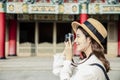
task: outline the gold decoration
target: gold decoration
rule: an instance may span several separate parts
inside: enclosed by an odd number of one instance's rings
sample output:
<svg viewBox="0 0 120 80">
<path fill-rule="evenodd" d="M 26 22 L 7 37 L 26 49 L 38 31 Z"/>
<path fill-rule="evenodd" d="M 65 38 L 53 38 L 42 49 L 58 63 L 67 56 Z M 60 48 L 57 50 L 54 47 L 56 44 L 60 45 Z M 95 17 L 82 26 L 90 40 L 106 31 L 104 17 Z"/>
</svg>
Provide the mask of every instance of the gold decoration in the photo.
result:
<svg viewBox="0 0 120 80">
<path fill-rule="evenodd" d="M 28 12 L 28 5 L 27 4 L 23 4 L 22 7 L 22 11 L 24 12 Z"/>
<path fill-rule="evenodd" d="M 8 8 L 10 11 L 14 11 L 14 4 L 13 6 L 12 4 L 8 6 Z"/>
</svg>

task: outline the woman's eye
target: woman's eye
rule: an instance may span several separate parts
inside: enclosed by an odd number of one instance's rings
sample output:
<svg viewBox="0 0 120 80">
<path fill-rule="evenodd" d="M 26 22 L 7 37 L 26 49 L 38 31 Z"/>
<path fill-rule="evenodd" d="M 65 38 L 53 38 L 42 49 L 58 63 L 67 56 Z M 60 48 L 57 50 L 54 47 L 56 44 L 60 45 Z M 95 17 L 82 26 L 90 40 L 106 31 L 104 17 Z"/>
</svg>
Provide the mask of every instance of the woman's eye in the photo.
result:
<svg viewBox="0 0 120 80">
<path fill-rule="evenodd" d="M 80 38 L 80 36 L 77 36 L 77 38 Z"/>
</svg>

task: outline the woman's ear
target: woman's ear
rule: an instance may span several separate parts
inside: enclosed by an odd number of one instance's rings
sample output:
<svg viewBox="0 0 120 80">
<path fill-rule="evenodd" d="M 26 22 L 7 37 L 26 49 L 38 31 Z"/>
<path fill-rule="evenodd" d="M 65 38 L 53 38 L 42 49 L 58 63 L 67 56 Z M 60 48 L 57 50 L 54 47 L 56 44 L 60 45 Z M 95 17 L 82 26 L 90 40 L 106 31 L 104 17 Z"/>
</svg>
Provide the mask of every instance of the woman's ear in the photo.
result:
<svg viewBox="0 0 120 80">
<path fill-rule="evenodd" d="M 89 37 L 87 37 L 87 40 L 90 44 L 91 42 L 91 38 Z"/>
</svg>

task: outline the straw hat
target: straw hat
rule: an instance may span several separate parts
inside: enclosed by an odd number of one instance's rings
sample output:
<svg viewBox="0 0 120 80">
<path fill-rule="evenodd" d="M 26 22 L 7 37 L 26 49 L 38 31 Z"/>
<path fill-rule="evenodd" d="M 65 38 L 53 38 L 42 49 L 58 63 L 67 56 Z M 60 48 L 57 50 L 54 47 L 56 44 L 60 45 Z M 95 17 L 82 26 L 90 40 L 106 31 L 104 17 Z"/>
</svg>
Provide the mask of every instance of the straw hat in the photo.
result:
<svg viewBox="0 0 120 80">
<path fill-rule="evenodd" d="M 92 18 L 88 18 L 90 19 L 86 19 L 88 20 L 86 21 L 82 24 L 81 24 L 75 21 L 71 23 L 73 24 L 71 24 L 74 32 L 76 33 L 77 29 L 78 26 L 82 27 L 87 33 L 88 31 L 88 33 L 100 46 L 104 49 L 103 45 L 101 43 L 106 37 L 107 36 L 107 32 L 103 25 L 97 20 Z"/>
</svg>

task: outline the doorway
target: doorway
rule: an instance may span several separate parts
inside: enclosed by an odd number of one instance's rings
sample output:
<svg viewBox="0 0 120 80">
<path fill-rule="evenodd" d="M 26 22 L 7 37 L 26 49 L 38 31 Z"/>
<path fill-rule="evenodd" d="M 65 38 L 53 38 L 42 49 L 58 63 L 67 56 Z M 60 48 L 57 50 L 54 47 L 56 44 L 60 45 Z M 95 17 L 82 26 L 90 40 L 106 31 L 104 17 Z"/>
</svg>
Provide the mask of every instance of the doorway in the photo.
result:
<svg viewBox="0 0 120 80">
<path fill-rule="evenodd" d="M 35 22 L 20 22 L 19 32 L 20 30 L 19 35 L 19 53 L 20 55 L 29 56 L 35 56 Z"/>
<path fill-rule="evenodd" d="M 36 55 L 43 55 L 41 54 L 46 55 L 53 53 L 53 22 L 39 22 L 38 25 L 38 54 Z"/>
</svg>

